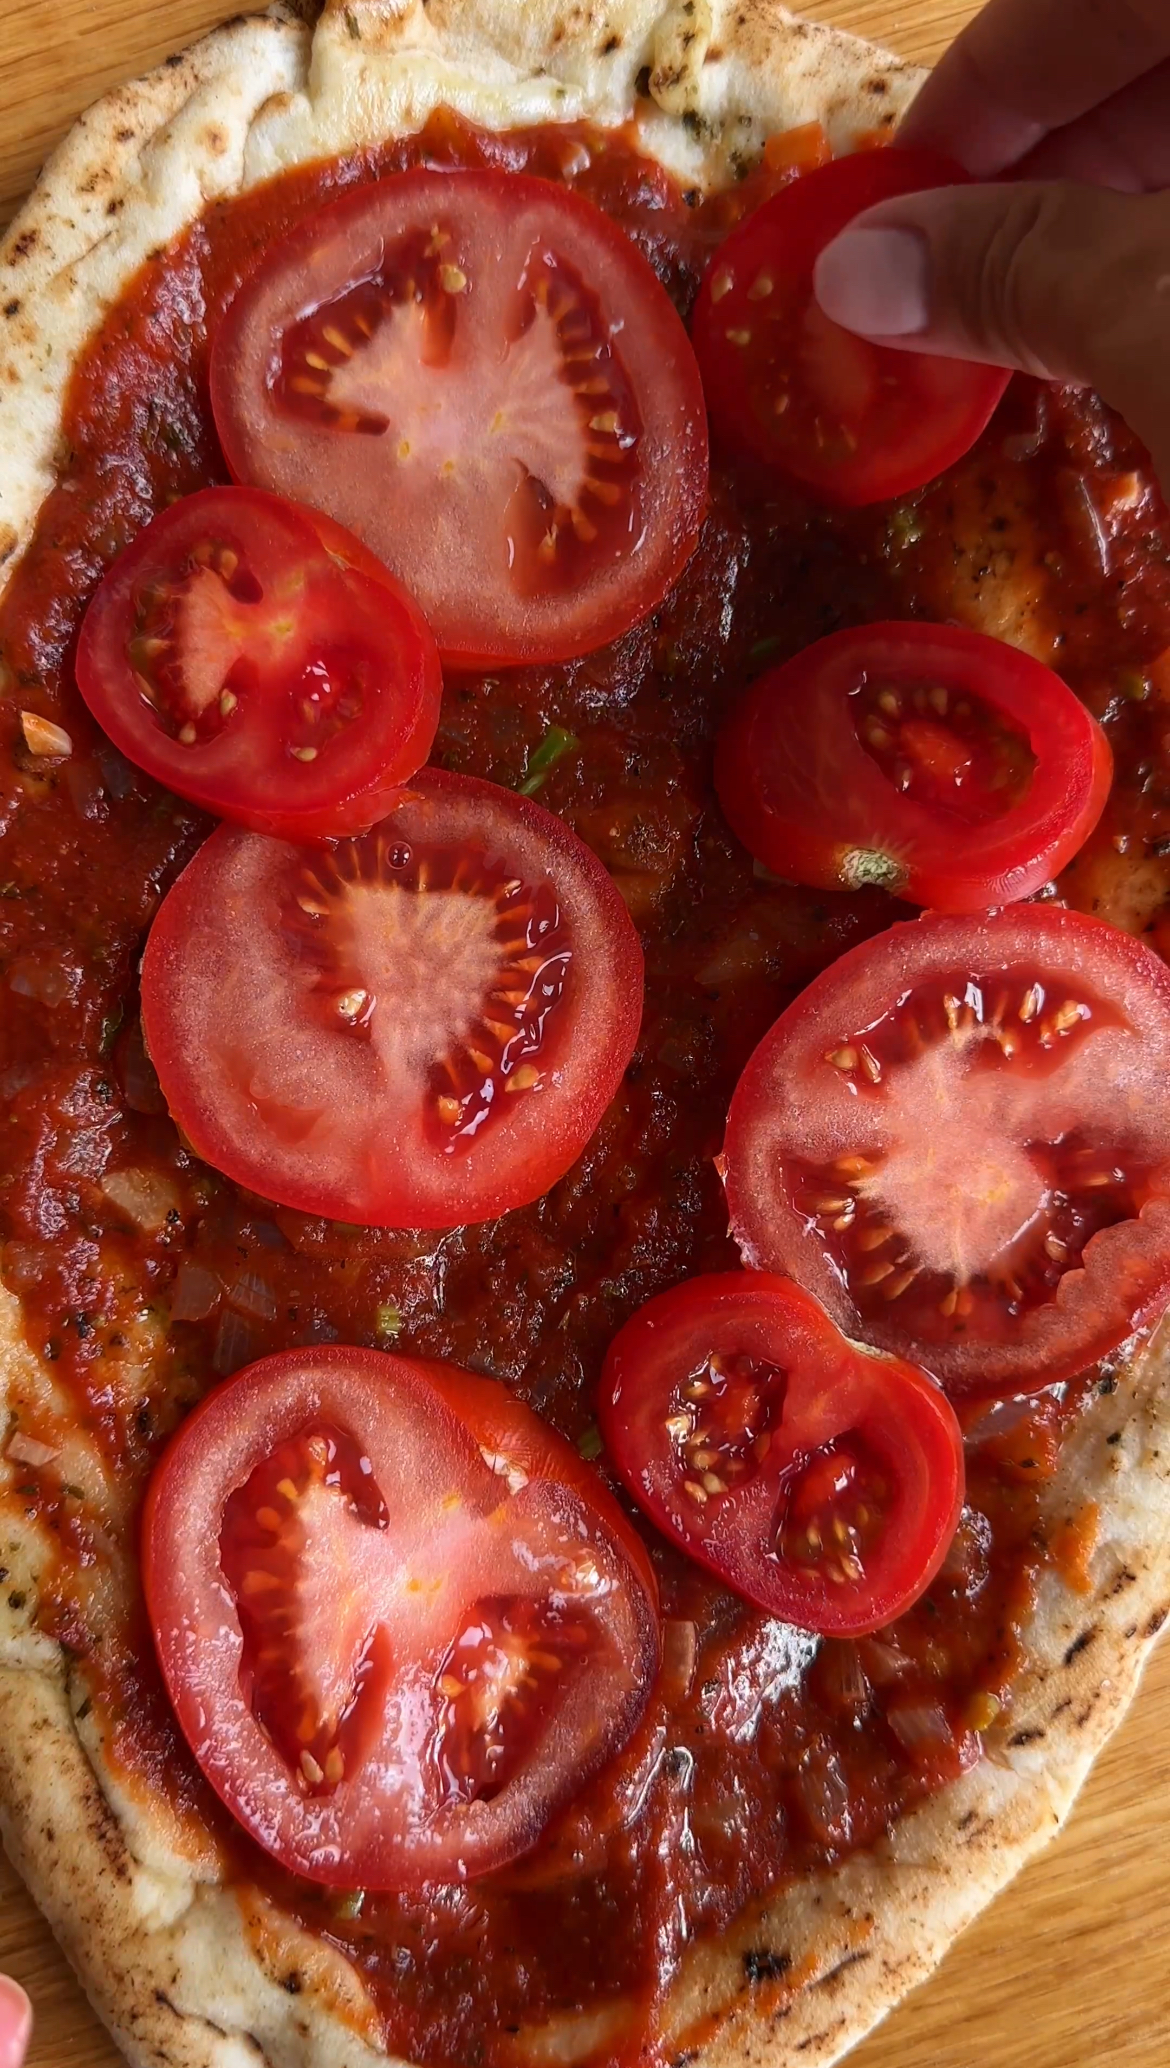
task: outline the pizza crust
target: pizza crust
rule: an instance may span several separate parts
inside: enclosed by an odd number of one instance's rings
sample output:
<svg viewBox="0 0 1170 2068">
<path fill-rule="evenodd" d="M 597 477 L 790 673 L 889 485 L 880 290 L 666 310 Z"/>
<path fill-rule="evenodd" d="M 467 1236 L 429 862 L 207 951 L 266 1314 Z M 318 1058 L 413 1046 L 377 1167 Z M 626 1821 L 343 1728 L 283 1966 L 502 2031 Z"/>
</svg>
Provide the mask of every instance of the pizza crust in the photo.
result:
<svg viewBox="0 0 1170 2068">
<path fill-rule="evenodd" d="M 696 185 L 725 183 L 753 158 L 767 133 L 819 118 L 836 141 L 895 122 L 921 75 L 852 37 L 798 21 L 766 0 L 333 0 L 315 30 L 286 12 L 229 24 L 154 73 L 102 100 L 66 139 L 0 249 L 0 563 L 10 573 L 52 485 L 69 367 L 134 272 L 217 196 L 227 196 L 290 165 L 415 129 L 442 103 L 489 127 L 550 120 L 636 121 L 643 146 Z M 1096 1498 L 1104 1516 L 1088 1596 L 1047 1580 L 1009 1726 L 976 1771 L 902 1822 L 884 1845 L 746 1915 L 722 1941 L 692 1948 L 667 2008 L 670 2038 L 705 2068 L 745 2068 L 756 2061 L 826 2068 L 935 1965 L 954 1936 L 1060 1825 L 1095 1755 L 1125 1711 L 1170 1599 L 1170 1335 L 1118 1369 L 1118 1390 L 1094 1402 L 1050 1492 L 1054 1519 Z M 142 2068 L 374 2068 L 383 2061 L 376 2010 L 349 1964 L 253 1896 L 244 1901 L 217 1886 L 218 1860 L 198 1820 L 162 1806 L 109 1766 L 76 1669 L 35 1628 L 38 1575 L 48 1550 L 14 1492 L 18 1475 L 0 1458 L 0 1542 L 10 1578 L 0 1610 L 0 1824 L 6 1844 L 128 2059 Z M 53 1379 L 23 1343 L 16 1300 L 0 1295 L 0 1364 L 6 1410 Z M 525 2035 L 532 2065 L 571 2062 L 587 2033 L 569 2022 Z M 1001 583 L 972 608 L 1010 623 L 1013 601 Z"/>
</svg>

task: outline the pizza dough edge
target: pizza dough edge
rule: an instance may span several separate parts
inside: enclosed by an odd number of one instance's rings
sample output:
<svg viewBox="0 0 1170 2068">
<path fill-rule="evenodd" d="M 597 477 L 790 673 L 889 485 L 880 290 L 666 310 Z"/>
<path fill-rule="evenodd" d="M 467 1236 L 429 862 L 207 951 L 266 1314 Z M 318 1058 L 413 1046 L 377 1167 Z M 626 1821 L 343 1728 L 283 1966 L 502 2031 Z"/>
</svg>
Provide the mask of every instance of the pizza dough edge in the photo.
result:
<svg viewBox="0 0 1170 2068">
<path fill-rule="evenodd" d="M 648 68 L 654 103 L 642 125 L 646 145 L 695 180 L 729 178 L 769 130 L 820 117 L 837 134 L 894 120 L 919 75 L 854 38 L 789 18 L 763 0 L 680 0 L 661 8 L 639 0 L 461 0 L 355 0 L 328 13 L 315 34 L 287 15 L 231 22 L 150 75 L 107 96 L 71 131 L 0 247 L 0 555 L 13 568 L 52 480 L 67 367 L 137 266 L 214 199 L 290 163 L 418 124 L 440 99 L 485 122 L 626 118 L 636 75 Z M 935 1966 L 957 1933 L 1059 1827 L 1094 1757 L 1126 1709 L 1170 1599 L 1170 1547 L 1159 1542 L 1170 1499 L 1170 1392 L 1165 1349 L 1142 1355 L 1090 1412 L 1053 1502 L 1101 1501 L 1103 1524 L 1091 1596 L 1048 1586 L 1005 1742 L 965 1780 L 905 1819 L 885 1846 L 783 1896 L 691 1960 L 674 1995 L 679 2047 L 695 2017 L 721 2021 L 699 2056 L 705 2068 L 745 2068 L 759 2060 L 825 2068 Z M 95 1743 L 77 1734 L 67 1662 L 34 1634 L 35 1583 L 19 1616 L 0 1622 L 0 1824 L 10 1851 L 128 2059 L 144 2068 L 254 2068 L 258 2055 L 276 2068 L 363 2068 L 382 2061 L 368 1999 L 346 1964 L 284 1920 L 254 1916 L 248 1931 L 235 1898 L 216 1890 L 187 1849 L 149 1832 L 150 1809 L 124 1800 Z M 27 1362 L 14 1301 L 5 1295 L 0 1371 L 7 1385 Z M 0 1467 L 0 1524 L 22 1534 L 9 1467 Z M 25 1528 L 19 1550 L 34 1582 L 37 1548 Z"/>
</svg>

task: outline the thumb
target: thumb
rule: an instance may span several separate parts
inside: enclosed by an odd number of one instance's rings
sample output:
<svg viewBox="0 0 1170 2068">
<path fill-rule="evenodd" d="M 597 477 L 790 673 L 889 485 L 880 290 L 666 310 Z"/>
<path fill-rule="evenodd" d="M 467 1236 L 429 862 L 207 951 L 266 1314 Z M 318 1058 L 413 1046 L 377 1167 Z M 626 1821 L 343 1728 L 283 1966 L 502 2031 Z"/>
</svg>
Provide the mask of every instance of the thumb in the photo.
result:
<svg viewBox="0 0 1170 2068">
<path fill-rule="evenodd" d="M 25 1992 L 7 1976 L 0 1974 L 0 2068 L 20 2068 L 24 2060 L 31 2029 L 31 2008 Z"/>
<path fill-rule="evenodd" d="M 858 218 L 821 253 L 815 272 L 815 292 L 823 310 L 842 326 L 896 347 L 988 362 L 1093 387 L 1121 413 L 1150 450 L 1165 490 L 1170 491 L 1170 193 L 1134 196 L 1066 182 L 1014 182 L 935 189 L 885 203 Z"/>
</svg>

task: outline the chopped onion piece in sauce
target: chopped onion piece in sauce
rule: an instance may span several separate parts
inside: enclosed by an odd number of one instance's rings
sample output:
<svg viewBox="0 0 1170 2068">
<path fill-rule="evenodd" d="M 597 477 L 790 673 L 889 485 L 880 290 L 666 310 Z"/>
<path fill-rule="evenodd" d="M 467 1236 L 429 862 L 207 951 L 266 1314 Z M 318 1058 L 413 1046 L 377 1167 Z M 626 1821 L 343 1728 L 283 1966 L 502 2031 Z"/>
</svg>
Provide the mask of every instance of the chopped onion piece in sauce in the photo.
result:
<svg viewBox="0 0 1170 2068">
<path fill-rule="evenodd" d="M 38 1469 L 50 1463 L 60 1454 L 58 1447 L 46 1444 L 39 1440 L 18 1430 L 10 1438 L 6 1447 L 6 1456 L 10 1461 Z"/>
<path fill-rule="evenodd" d="M 25 743 L 30 753 L 40 758 L 61 760 L 69 757 L 74 749 L 70 734 L 61 726 L 35 712 L 21 711 L 21 725 Z"/>
<path fill-rule="evenodd" d="M 140 1227 L 149 1232 L 164 1226 L 169 1213 L 177 1212 L 180 1204 L 178 1189 L 172 1180 L 161 1170 L 131 1166 L 108 1174 L 101 1179 L 101 1189 L 107 1198 Z"/>
</svg>

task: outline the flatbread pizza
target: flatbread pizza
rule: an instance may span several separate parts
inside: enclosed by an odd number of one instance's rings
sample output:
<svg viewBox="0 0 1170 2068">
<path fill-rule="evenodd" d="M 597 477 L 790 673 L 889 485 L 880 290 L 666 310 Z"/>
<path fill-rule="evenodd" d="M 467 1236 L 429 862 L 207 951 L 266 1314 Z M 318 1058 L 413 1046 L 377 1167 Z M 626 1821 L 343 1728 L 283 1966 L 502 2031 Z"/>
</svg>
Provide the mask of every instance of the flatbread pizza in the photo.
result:
<svg viewBox="0 0 1170 2068">
<path fill-rule="evenodd" d="M 0 1504 L 0 1822 L 6 1846 L 129 2062 L 198 2067 L 833 2062 L 903 1996 L 1064 1819 L 1170 1611 L 1162 1118 L 1168 830 L 1149 780 L 1170 634 L 1165 518 L 1146 456 L 1094 399 L 1021 382 L 971 403 L 951 450 L 902 488 L 859 485 L 853 432 L 761 474 L 761 456 L 808 405 L 801 390 L 746 453 L 713 355 L 746 350 L 772 274 L 732 258 L 775 202 L 855 154 L 876 165 L 921 76 L 884 52 L 760 1 L 330 0 L 321 14 L 240 18 L 90 110 L 55 155 L 0 248 L 0 670 L 6 741 Z M 858 741 L 922 814 L 913 853 L 868 827 L 792 832 L 774 733 L 840 742 L 828 661 L 787 693 L 768 684 L 861 626 L 869 640 Z M 995 876 L 982 821 L 1024 804 L 1079 723 L 1083 809 L 1034 841 L 1029 876 Z M 771 1290 L 767 1329 L 719 1364 L 708 1307 L 669 1309 L 683 1361 L 663 1376 L 635 1332 L 657 1301 L 718 1295 L 737 1320 L 743 1280 Z M 414 699 L 371 770 L 313 789 L 355 690 L 372 737 L 377 652 Z M 299 715 L 197 784 L 181 753 L 217 747 L 294 650 Z M 930 787 L 960 769 L 988 793 L 962 837 L 974 893 L 928 845 Z M 815 1357 L 847 1374 L 850 1410 L 775 1462 Z M 739 1477 L 775 1499 L 767 1566 L 721 1516 Z M 951 1280 L 951 1248 L 1010 1194 L 1027 1200 L 994 1254 Z M 1042 712 L 1022 748 L 980 654 L 1011 648 L 1011 695 Z M 411 1602 L 454 1578 L 476 1606 L 458 1626 Z M 947 630 L 947 647 L 894 640 L 878 667 L 872 637 L 910 619 Z M 927 1462 L 911 1514 L 899 1387 Z M 408 471 L 454 426 L 433 503 Z M 971 690 L 959 715 L 940 682 L 971 638 Z M 521 392 L 523 404 L 503 477 L 490 442 Z M 655 1452 L 634 1408 L 647 1398 L 674 1447 Z M 235 1651 L 223 1652 L 214 1604 L 231 1594 Z M 802 346 L 814 399 L 831 345 Z M 830 745 L 834 795 L 861 794 Z M 989 1083 L 1023 1069 L 1028 1105 Z M 465 917 L 491 906 L 490 956 Z"/>
</svg>

